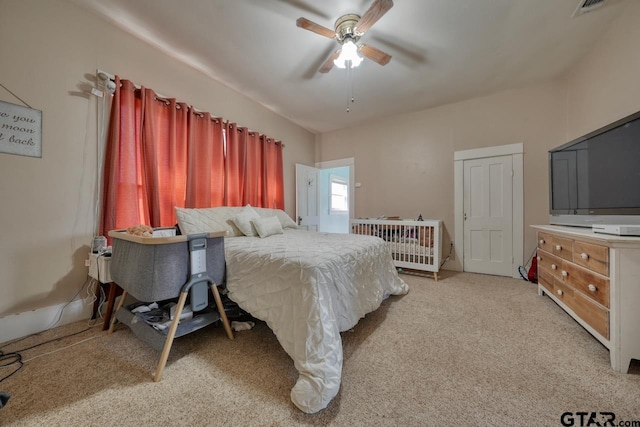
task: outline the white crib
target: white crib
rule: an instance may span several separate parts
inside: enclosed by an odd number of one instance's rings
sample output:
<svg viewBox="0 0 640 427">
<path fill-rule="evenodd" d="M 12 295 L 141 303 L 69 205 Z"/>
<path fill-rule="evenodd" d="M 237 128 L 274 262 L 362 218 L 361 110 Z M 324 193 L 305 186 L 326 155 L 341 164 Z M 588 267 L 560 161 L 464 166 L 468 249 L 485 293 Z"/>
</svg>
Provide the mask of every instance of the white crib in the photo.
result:
<svg viewBox="0 0 640 427">
<path fill-rule="evenodd" d="M 442 220 L 427 220 L 423 221 L 403 220 L 357 219 L 352 219 L 351 224 L 351 233 L 356 234 L 373 235 L 381 238 L 387 242 L 391 251 L 395 266 L 408 273 L 416 271 L 433 273 L 434 278 L 437 282 L 442 256 Z"/>
</svg>

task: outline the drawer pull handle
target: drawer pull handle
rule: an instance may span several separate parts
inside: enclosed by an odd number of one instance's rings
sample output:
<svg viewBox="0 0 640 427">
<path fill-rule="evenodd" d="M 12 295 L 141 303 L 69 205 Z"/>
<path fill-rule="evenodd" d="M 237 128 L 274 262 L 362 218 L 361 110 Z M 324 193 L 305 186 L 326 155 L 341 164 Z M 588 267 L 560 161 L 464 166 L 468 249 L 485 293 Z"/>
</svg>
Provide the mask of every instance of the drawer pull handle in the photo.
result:
<svg viewBox="0 0 640 427">
<path fill-rule="evenodd" d="M 563 277 L 567 277 L 568 276 L 568 272 L 563 270 L 561 273 L 561 274 Z"/>
<path fill-rule="evenodd" d="M 563 295 L 563 291 L 560 289 L 559 289 L 556 291 L 559 296 L 562 296 Z"/>
<path fill-rule="evenodd" d="M 541 245 L 545 244 L 545 240 L 544 239 L 540 239 L 539 242 L 540 246 Z"/>
<path fill-rule="evenodd" d="M 557 265 L 553 264 L 552 263 L 551 267 L 554 271 L 555 270 L 557 269 Z"/>
<path fill-rule="evenodd" d="M 597 288 L 595 285 L 591 284 L 588 285 L 588 290 L 592 292 L 594 292 L 598 289 Z"/>
<path fill-rule="evenodd" d="M 585 260 L 589 259 L 589 255 L 586 253 L 582 253 L 581 256 L 582 259 Z"/>
<path fill-rule="evenodd" d="M 556 250 L 560 251 L 562 250 L 562 246 L 560 245 L 556 245 L 555 248 Z"/>
</svg>

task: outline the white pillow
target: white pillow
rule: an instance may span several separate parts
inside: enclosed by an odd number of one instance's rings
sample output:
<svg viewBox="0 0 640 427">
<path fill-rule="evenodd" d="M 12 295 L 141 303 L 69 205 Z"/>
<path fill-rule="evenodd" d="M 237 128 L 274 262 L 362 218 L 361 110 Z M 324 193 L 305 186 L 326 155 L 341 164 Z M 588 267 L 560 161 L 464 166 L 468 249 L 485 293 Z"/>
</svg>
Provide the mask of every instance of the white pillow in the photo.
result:
<svg viewBox="0 0 640 427">
<path fill-rule="evenodd" d="M 276 210 L 276 216 L 280 222 L 281 224 L 283 229 L 288 228 L 297 229 L 298 225 L 294 222 L 292 218 L 287 215 L 284 211 L 280 210 Z"/>
<path fill-rule="evenodd" d="M 249 237 L 256 236 L 255 230 L 251 222 L 252 219 L 260 218 L 259 214 L 250 206 L 250 205 L 246 205 L 241 212 L 232 218 L 233 222 L 244 235 Z"/>
<path fill-rule="evenodd" d="M 299 227 L 288 214 L 282 210 L 278 209 L 264 208 L 256 208 L 256 210 L 261 217 L 265 217 L 276 216 L 280 223 L 283 229 L 290 228 L 296 229 Z"/>
<path fill-rule="evenodd" d="M 273 216 L 274 217 L 259 217 L 255 219 L 251 220 L 251 222 L 255 227 L 260 238 L 264 238 L 272 235 L 279 234 L 283 234 L 283 230 L 280 222 L 277 217 Z"/>
<path fill-rule="evenodd" d="M 242 211 L 243 207 L 227 207 L 205 208 L 182 208 L 176 207 L 175 209 L 180 229 L 183 235 L 202 233 L 217 231 L 226 231 L 228 236 L 242 236 L 243 234 L 230 219 Z"/>
</svg>

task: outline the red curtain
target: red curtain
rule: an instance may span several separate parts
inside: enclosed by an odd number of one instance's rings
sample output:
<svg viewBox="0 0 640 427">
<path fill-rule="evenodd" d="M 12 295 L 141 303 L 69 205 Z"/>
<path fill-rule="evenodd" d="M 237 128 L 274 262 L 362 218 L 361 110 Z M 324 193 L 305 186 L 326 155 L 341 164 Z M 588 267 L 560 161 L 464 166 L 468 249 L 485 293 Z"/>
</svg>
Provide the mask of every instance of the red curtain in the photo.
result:
<svg viewBox="0 0 640 427">
<path fill-rule="evenodd" d="M 249 131 L 247 134 L 246 155 L 245 164 L 244 183 L 242 205 L 248 204 L 258 207 L 263 207 L 263 190 L 264 174 L 263 153 L 260 135 L 256 132 Z"/>
<path fill-rule="evenodd" d="M 132 82 L 126 81 L 121 81 L 116 75 L 115 79 L 116 89 L 112 102 L 107 144 L 105 152 L 105 162 L 103 180 L 102 217 L 100 229 L 100 234 L 105 235 L 107 231 L 141 223 L 145 223 L 146 218 L 140 202 L 144 197 L 144 189 L 142 185 L 141 162 L 141 142 L 140 135 L 141 107 L 142 101 Z"/>
<path fill-rule="evenodd" d="M 282 143 L 273 139 L 263 135 L 261 138 L 263 152 L 264 166 L 263 193 L 262 206 L 270 208 L 284 209 L 284 193 L 283 172 Z"/>
<path fill-rule="evenodd" d="M 152 89 L 140 89 L 142 100 L 143 122 L 142 143 L 143 153 L 142 158 L 143 186 L 146 194 L 142 201 L 146 213 L 145 220 L 140 222 L 154 226 L 170 226 L 176 224 L 175 206 L 184 206 L 185 194 L 185 179 L 187 168 L 187 150 L 186 137 L 188 133 L 188 105 L 176 103 L 175 99 L 161 99 Z"/>
<path fill-rule="evenodd" d="M 102 212 L 99 231 L 104 236 L 109 230 L 126 228 L 133 225 L 144 224 L 154 227 L 173 226 L 176 222 L 174 207 L 191 207 L 238 206 L 249 204 L 258 207 L 284 208 L 282 144 L 232 123 L 224 125 L 222 119 L 213 117 L 209 114 L 197 112 L 186 104 L 159 97 L 152 89 L 137 89 L 133 83 L 115 76 L 116 90 L 113 96 L 105 157 L 103 182 Z"/>
<path fill-rule="evenodd" d="M 103 236 L 108 230 L 125 228 L 138 224 L 146 224 L 154 227 L 173 226 L 176 222 L 175 207 L 199 207 L 224 205 L 224 143 L 221 119 L 212 119 L 209 114 L 195 112 L 186 104 L 177 102 L 173 99 L 163 99 L 150 89 L 136 89 L 133 83 L 116 77 L 116 90 L 114 94 L 105 158 L 102 216 L 100 231 Z"/>
<path fill-rule="evenodd" d="M 227 123 L 226 129 L 226 206 L 242 206 L 243 202 L 244 181 L 246 165 L 247 128 L 238 127 L 236 123 Z"/>
<path fill-rule="evenodd" d="M 188 158 L 188 167 L 186 171 L 187 181 L 186 207 L 193 208 L 212 207 L 224 205 L 225 189 L 225 168 L 223 122 L 221 118 L 212 118 L 209 113 L 202 113 L 191 111 L 189 115 Z"/>
</svg>

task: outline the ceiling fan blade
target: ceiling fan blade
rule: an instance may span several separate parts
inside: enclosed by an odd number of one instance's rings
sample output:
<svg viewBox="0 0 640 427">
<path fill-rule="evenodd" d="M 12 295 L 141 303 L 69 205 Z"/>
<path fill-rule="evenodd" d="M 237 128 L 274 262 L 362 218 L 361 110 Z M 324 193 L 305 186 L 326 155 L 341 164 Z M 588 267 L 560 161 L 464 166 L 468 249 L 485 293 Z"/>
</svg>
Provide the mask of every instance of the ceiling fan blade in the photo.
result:
<svg viewBox="0 0 640 427">
<path fill-rule="evenodd" d="M 336 35 L 335 31 L 320 25 L 302 17 L 297 19 L 296 24 L 299 27 L 313 32 L 326 37 L 334 39 Z"/>
<path fill-rule="evenodd" d="M 333 68 L 334 64 L 334 60 L 339 56 L 341 49 L 339 49 L 330 56 L 323 64 L 320 68 L 319 71 L 321 73 L 327 73 Z"/>
<path fill-rule="evenodd" d="M 381 65 L 386 65 L 390 61 L 391 57 L 390 55 L 378 49 L 368 45 L 360 45 L 360 53 L 367 58 Z"/>
<path fill-rule="evenodd" d="M 319 9 L 314 7 L 307 4 L 301 0 L 278 0 L 282 3 L 284 3 L 301 10 L 315 15 L 327 19 L 332 18 L 325 12 Z M 263 2 L 263 0 L 258 1 Z"/>
<path fill-rule="evenodd" d="M 389 10 L 393 5 L 393 0 L 375 0 L 374 2 L 357 23 L 355 28 L 355 32 L 359 34 L 363 34 Z"/>
</svg>

